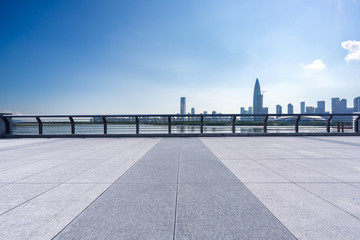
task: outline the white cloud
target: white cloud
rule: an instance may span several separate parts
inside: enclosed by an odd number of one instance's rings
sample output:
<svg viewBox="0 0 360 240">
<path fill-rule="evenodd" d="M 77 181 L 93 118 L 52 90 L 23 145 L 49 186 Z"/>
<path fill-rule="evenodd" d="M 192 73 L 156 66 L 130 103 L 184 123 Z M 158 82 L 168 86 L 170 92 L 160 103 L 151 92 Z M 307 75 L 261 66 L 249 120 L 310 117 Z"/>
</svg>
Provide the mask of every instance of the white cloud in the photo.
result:
<svg viewBox="0 0 360 240">
<path fill-rule="evenodd" d="M 355 40 L 351 41 L 346 41 L 341 43 L 341 46 L 345 49 L 349 51 L 345 59 L 347 62 L 353 60 L 360 60 L 360 41 L 356 41 Z"/>
<path fill-rule="evenodd" d="M 318 59 L 316 60 L 315 60 L 310 64 L 307 65 L 303 63 L 299 64 L 299 65 L 305 69 L 316 70 L 321 70 L 326 68 L 325 64 L 319 59 Z"/>
</svg>

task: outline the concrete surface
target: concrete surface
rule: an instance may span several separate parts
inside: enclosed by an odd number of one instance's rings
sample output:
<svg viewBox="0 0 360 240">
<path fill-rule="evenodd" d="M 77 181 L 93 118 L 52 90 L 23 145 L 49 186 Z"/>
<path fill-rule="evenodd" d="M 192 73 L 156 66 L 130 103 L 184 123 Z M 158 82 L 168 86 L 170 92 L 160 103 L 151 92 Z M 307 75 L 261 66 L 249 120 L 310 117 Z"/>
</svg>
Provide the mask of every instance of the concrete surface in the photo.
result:
<svg viewBox="0 0 360 240">
<path fill-rule="evenodd" d="M 24 139 L 0 139 L 0 239 L 234 239 L 360 239 L 360 138 L 355 136 L 329 137 L 268 137 L 168 138 Z"/>
<path fill-rule="evenodd" d="M 138 139 L 61 139 L 35 140 L 37 139 L 0 140 L 0 189 L 0 239 L 51 239 L 88 206 L 150 149 L 161 139 Z"/>
<path fill-rule="evenodd" d="M 359 169 L 360 159 L 360 139 L 356 137 L 275 137 L 271 138 L 225 138 L 219 139 L 203 138 L 202 140 L 212 151 L 248 188 L 298 239 L 360 239 L 360 173 Z M 235 157 L 237 152 L 240 157 Z"/>
<path fill-rule="evenodd" d="M 259 239 L 295 239 L 292 235 L 256 198 L 205 146 L 199 139 L 164 139 L 150 151 L 118 180 L 54 239 L 196 239 L 240 239 L 244 238 Z"/>
</svg>

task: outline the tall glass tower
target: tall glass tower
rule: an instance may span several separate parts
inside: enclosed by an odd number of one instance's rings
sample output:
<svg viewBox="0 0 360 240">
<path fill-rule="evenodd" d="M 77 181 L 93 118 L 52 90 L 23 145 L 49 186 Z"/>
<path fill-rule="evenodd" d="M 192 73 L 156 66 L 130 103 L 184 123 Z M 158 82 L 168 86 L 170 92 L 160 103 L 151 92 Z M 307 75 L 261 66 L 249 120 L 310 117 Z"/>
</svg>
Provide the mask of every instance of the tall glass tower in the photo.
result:
<svg viewBox="0 0 360 240">
<path fill-rule="evenodd" d="M 305 108 L 306 110 L 305 103 L 306 102 L 300 102 L 301 108 L 301 114 L 305 114 L 306 113 Z"/>
<path fill-rule="evenodd" d="M 263 112 L 263 95 L 261 93 L 260 85 L 258 79 L 256 79 L 255 87 L 254 88 L 253 105 L 253 114 L 262 114 Z"/>
<path fill-rule="evenodd" d="M 180 102 L 180 114 L 186 114 L 186 99 L 185 97 L 181 97 Z"/>
<path fill-rule="evenodd" d="M 294 113 L 293 108 L 293 106 L 290 102 L 288 105 L 288 112 L 286 113 L 291 114 L 293 114 Z"/>
<path fill-rule="evenodd" d="M 360 97 L 356 97 L 354 100 L 354 107 L 353 112 L 360 112 Z"/>
</svg>

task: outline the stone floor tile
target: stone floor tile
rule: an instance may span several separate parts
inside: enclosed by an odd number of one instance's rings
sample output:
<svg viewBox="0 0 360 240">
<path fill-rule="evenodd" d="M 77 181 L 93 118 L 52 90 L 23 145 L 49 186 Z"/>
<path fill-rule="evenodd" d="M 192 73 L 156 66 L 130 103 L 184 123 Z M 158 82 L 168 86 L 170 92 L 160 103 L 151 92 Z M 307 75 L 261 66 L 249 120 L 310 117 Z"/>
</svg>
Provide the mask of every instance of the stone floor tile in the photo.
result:
<svg viewBox="0 0 360 240">
<path fill-rule="evenodd" d="M 324 239 L 357 239 L 360 235 L 360 220 L 341 210 L 311 193 L 292 183 L 270 183 L 264 184 L 248 183 L 246 185 L 255 195 L 298 239 L 320 240 Z"/>
</svg>

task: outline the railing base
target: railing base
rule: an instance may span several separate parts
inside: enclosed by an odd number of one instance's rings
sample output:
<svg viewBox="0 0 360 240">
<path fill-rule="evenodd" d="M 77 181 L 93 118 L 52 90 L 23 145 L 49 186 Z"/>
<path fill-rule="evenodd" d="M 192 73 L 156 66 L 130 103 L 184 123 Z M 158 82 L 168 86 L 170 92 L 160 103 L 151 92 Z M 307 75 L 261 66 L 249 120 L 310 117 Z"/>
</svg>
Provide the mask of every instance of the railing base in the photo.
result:
<svg viewBox="0 0 360 240">
<path fill-rule="evenodd" d="M 203 134 L 199 133 L 189 134 L 174 133 L 170 134 L 105 134 L 53 134 L 31 135 L 24 135 L 4 134 L 3 137 L 6 138 L 110 138 L 133 137 L 260 137 L 283 136 L 293 136 L 297 137 L 302 136 L 360 136 L 360 133 L 353 132 L 349 133 L 345 133 L 339 132 L 329 133 L 323 132 L 325 133 L 207 133 Z"/>
</svg>

